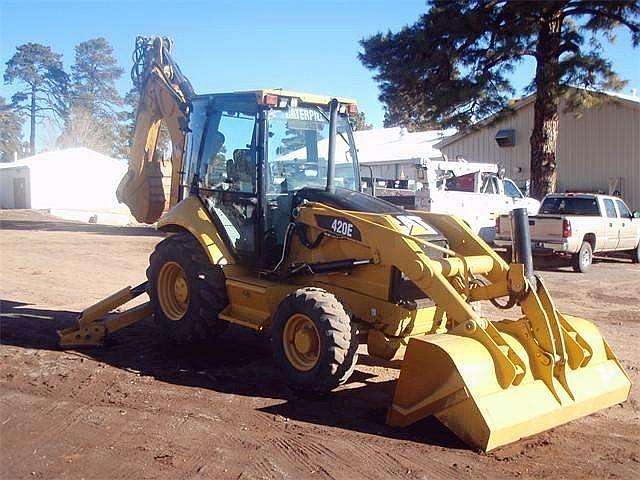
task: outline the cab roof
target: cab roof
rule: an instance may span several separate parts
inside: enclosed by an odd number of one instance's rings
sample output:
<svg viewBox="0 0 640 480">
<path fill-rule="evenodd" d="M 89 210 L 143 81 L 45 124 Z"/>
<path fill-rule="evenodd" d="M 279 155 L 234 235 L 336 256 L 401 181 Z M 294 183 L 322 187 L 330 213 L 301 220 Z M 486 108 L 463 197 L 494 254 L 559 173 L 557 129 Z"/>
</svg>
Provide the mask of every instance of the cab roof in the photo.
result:
<svg viewBox="0 0 640 480">
<path fill-rule="evenodd" d="M 226 96 L 254 96 L 256 100 L 256 103 L 262 103 L 265 96 L 270 95 L 281 97 L 293 98 L 297 98 L 300 102 L 309 104 L 326 106 L 334 97 L 342 104 L 357 104 L 356 100 L 349 98 L 314 94 L 273 88 L 270 89 L 263 89 L 240 91 L 225 93 L 220 93 L 208 94 L 205 96 L 217 96 L 221 95 Z"/>
</svg>

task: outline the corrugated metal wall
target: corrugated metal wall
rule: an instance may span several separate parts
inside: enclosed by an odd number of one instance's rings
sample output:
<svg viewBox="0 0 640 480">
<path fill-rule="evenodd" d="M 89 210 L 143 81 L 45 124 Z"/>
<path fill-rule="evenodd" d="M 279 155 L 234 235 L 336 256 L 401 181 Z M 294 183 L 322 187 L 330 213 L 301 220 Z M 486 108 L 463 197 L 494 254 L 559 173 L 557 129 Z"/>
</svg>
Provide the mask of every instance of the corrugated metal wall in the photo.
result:
<svg viewBox="0 0 640 480">
<path fill-rule="evenodd" d="M 603 105 L 586 111 L 578 119 L 573 113 L 564 113 L 561 105 L 557 153 L 558 169 L 558 191 L 574 190 L 591 191 L 597 190 L 608 192 L 610 183 L 618 182 L 616 187 L 633 210 L 640 210 L 640 108 L 616 101 L 609 101 Z M 499 163 L 505 165 L 507 175 L 521 184 L 529 178 L 530 147 L 529 140 L 533 123 L 533 102 L 498 123 L 469 133 L 440 150 L 451 159 L 461 154 L 467 161 Z M 516 130 L 516 144 L 512 147 L 499 147 L 495 141 L 495 136 L 499 129 L 512 128 Z"/>
</svg>

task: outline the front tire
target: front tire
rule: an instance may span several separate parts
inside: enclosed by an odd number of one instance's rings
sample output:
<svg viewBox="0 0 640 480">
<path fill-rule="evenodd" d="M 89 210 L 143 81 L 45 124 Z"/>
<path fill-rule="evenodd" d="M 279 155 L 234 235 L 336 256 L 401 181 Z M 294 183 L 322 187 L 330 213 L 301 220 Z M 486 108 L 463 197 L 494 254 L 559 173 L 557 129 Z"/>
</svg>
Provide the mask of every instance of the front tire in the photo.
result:
<svg viewBox="0 0 640 480">
<path fill-rule="evenodd" d="M 224 274 L 219 266 L 212 264 L 197 240 L 190 233 L 179 233 L 165 239 L 157 245 L 150 258 L 147 276 L 149 283 L 149 293 L 154 312 L 154 319 L 168 338 L 179 344 L 206 342 L 216 337 L 226 329 L 228 322 L 218 319 L 218 314 L 228 303 Z"/>
<path fill-rule="evenodd" d="M 582 244 L 578 253 L 573 256 L 572 261 L 572 266 L 575 272 L 584 273 L 588 271 L 591 266 L 593 259 L 593 253 L 592 248 L 590 243 L 585 241 Z"/>
<path fill-rule="evenodd" d="M 317 288 L 302 288 L 289 295 L 282 301 L 274 318 L 271 341 L 276 363 L 282 372 L 287 382 L 295 389 L 316 392 L 327 392 L 346 382 L 356 368 L 358 343 L 357 332 L 343 306 L 333 294 Z"/>
</svg>

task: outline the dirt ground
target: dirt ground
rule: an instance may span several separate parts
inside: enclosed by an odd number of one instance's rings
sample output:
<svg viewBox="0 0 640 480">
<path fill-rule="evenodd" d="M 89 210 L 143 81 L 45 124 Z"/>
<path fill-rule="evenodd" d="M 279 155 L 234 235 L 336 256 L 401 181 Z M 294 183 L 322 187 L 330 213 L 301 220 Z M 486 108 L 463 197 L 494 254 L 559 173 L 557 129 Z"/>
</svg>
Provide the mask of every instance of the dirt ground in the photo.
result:
<svg viewBox="0 0 640 480">
<path fill-rule="evenodd" d="M 56 330 L 71 324 L 79 310 L 128 284 L 142 282 L 149 253 L 162 236 L 150 228 L 111 227 L 63 222 L 32 211 L 0 211 L 0 341 L 0 478 L 214 478 L 218 479 L 495 478 L 512 477 L 595 478 L 638 478 L 640 474 L 640 409 L 637 386 L 640 381 L 640 268 L 626 260 L 602 259 L 584 276 L 566 268 L 541 271 L 561 311 L 594 320 L 636 385 L 628 402 L 484 455 L 469 449 L 433 419 L 426 419 L 407 429 L 391 429 L 383 424 L 398 369 L 363 356 L 351 382 L 326 398 L 300 398 L 283 386 L 271 359 L 267 339 L 234 327 L 209 348 L 178 350 L 164 343 L 150 319 L 114 335 L 108 347 L 87 351 L 58 349 Z"/>
</svg>

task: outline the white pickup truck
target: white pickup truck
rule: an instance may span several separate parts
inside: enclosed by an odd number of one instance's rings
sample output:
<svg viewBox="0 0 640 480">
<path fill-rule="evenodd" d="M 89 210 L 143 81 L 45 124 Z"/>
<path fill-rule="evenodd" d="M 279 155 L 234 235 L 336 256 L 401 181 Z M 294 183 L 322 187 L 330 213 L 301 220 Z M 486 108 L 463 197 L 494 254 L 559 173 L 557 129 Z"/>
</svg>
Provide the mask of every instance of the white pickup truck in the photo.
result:
<svg viewBox="0 0 640 480">
<path fill-rule="evenodd" d="M 577 194 L 567 193 L 547 195 L 543 200 L 538 215 L 529 217 L 533 255 L 558 255 L 570 259 L 574 270 L 578 272 L 585 272 L 590 267 L 594 253 L 626 252 L 630 255 L 634 263 L 640 263 L 640 212 L 632 213 L 623 200 L 615 197 L 593 194 Z M 511 249 L 511 224 L 508 214 L 498 217 L 496 224 L 496 246 Z"/>
<path fill-rule="evenodd" d="M 403 191 L 397 189 L 377 188 L 376 195 L 391 202 L 413 209 L 459 216 L 467 222 L 473 231 L 477 233 L 488 243 L 494 242 L 496 220 L 499 215 L 505 214 L 516 208 L 527 208 L 529 215 L 537 213 L 540 206 L 540 202 L 523 194 L 513 181 L 501 175 L 497 164 L 483 163 L 471 163 L 463 161 L 454 161 L 423 159 L 417 167 L 417 180 L 414 185 Z"/>
</svg>

